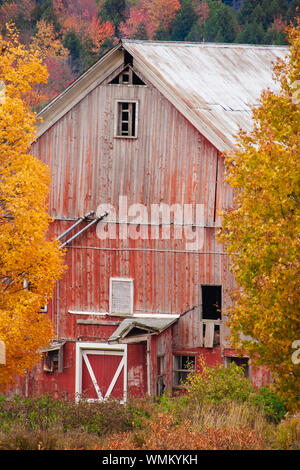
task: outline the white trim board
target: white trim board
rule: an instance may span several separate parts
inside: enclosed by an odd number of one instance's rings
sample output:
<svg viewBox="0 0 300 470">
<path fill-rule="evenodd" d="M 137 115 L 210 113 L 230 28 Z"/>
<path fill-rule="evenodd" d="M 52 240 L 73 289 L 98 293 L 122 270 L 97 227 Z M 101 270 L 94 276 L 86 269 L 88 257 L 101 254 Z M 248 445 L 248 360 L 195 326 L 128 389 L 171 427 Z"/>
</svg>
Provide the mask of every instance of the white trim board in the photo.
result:
<svg viewBox="0 0 300 470">
<path fill-rule="evenodd" d="M 75 383 L 75 400 L 80 402 L 82 391 L 82 363 L 85 362 L 92 381 L 93 382 L 98 399 L 91 399 L 88 401 L 103 401 L 109 397 L 122 370 L 124 370 L 123 393 L 123 399 L 120 403 L 125 403 L 127 398 L 127 344 L 119 344 L 111 345 L 106 343 L 86 342 L 76 342 Z M 114 355 L 123 356 L 106 393 L 104 397 L 103 396 L 94 374 L 89 360 L 86 354 L 107 355 Z"/>
<path fill-rule="evenodd" d="M 126 317 L 131 318 L 173 318 L 175 319 L 180 317 L 180 314 L 157 313 L 156 313 L 132 313 L 134 314 L 130 314 L 126 315 Z M 123 317 L 124 315 L 113 314 L 108 312 L 98 312 L 70 310 L 68 312 L 69 314 L 80 315 L 90 315 L 94 316 L 95 315 L 106 316 Z"/>
</svg>

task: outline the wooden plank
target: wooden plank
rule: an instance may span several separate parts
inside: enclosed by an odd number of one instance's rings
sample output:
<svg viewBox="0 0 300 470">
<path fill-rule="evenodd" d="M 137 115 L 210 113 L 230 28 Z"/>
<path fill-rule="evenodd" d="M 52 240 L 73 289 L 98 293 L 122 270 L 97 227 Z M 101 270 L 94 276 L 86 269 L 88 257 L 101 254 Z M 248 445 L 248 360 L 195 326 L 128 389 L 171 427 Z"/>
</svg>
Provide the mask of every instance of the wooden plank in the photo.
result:
<svg viewBox="0 0 300 470">
<path fill-rule="evenodd" d="M 75 323 L 80 324 L 96 325 L 107 326 L 117 326 L 121 324 L 121 322 L 119 321 L 114 321 L 96 320 L 89 320 L 79 319 L 75 321 L 77 322 Z"/>
<path fill-rule="evenodd" d="M 204 347 L 208 348 L 212 348 L 213 346 L 214 334 L 214 330 L 215 324 L 214 326 L 214 321 L 210 321 L 212 322 L 206 322 L 205 336 L 204 341 Z"/>
</svg>

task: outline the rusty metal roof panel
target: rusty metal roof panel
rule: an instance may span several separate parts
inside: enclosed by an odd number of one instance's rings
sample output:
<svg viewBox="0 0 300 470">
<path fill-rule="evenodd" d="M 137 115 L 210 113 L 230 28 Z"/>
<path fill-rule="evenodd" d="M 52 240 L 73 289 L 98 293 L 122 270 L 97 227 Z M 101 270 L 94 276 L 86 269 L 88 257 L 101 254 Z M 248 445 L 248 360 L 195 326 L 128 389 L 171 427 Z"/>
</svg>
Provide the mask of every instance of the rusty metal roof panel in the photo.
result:
<svg viewBox="0 0 300 470">
<path fill-rule="evenodd" d="M 135 63 L 153 82 L 212 144 L 222 151 L 227 150 L 234 145 L 239 126 L 246 130 L 252 129 L 252 114 L 251 107 L 258 104 L 262 90 L 269 88 L 275 92 L 279 92 L 279 85 L 273 79 L 273 64 L 277 58 L 285 59 L 288 49 L 284 46 L 270 46 L 223 44 L 149 41 L 122 40 L 123 47 L 134 57 Z"/>
</svg>

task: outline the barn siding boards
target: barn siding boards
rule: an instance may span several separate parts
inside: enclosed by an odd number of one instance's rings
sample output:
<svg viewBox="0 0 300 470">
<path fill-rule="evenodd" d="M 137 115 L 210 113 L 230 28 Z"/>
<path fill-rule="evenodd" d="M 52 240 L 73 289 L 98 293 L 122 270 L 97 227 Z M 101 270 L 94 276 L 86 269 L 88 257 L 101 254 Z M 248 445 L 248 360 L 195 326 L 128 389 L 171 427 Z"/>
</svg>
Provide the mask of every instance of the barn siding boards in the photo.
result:
<svg viewBox="0 0 300 470">
<path fill-rule="evenodd" d="M 129 94 L 125 86 L 115 88 L 111 85 L 100 86 L 71 110 L 44 135 L 39 138 L 37 148 L 32 150 L 51 168 L 52 184 L 50 214 L 57 219 L 66 217 L 65 207 L 68 207 L 67 218 L 75 219 L 105 202 L 117 206 L 120 194 L 128 196 L 128 204 L 141 203 L 147 206 L 153 203 L 188 204 L 194 201 L 201 205 L 207 202 L 207 212 L 205 216 L 208 225 L 212 225 L 213 221 L 212 209 L 214 204 L 215 168 L 217 153 L 204 138 L 199 149 L 199 134 L 175 108 L 153 87 L 137 87 L 136 93 L 130 88 L 129 97 L 141 100 L 138 139 L 121 139 L 113 137 L 114 101 Z M 109 116 L 103 129 L 95 124 L 99 113 Z M 70 150 L 68 132 L 76 134 L 76 144 Z M 95 137 L 100 140 L 99 145 L 95 151 L 90 151 L 95 147 L 87 143 L 93 141 Z M 202 168 L 201 178 L 196 170 Z M 174 132 L 175 121 L 178 129 Z"/>
<path fill-rule="evenodd" d="M 58 283 L 48 307 L 48 313 L 59 336 L 65 339 L 63 373 L 46 374 L 38 364 L 27 387 L 33 393 L 49 391 L 75 394 L 75 355 L 77 342 L 101 343 L 106 343 L 126 316 L 110 312 L 110 278 L 131 278 L 134 284 L 132 313 L 127 312 L 127 316 L 141 314 L 159 315 L 180 314 L 178 321 L 160 334 L 145 335 L 141 341 L 128 344 L 128 360 L 127 377 L 128 393 L 138 397 L 148 392 L 155 394 L 161 384 L 160 367 L 164 357 L 166 389 L 173 387 L 173 354 L 194 355 L 197 363 L 203 354 L 209 365 L 221 363 L 229 342 L 225 311 L 231 304 L 230 294 L 236 285 L 223 247 L 216 240 L 216 232 L 221 224 L 221 212 L 232 204 L 232 191 L 224 181 L 224 158 L 220 152 L 232 147 L 236 124 L 250 126 L 250 105 L 255 103 L 263 85 L 271 86 L 271 60 L 286 53 L 286 48 L 277 48 L 229 45 L 176 44 L 133 41 L 123 41 L 43 110 L 39 115 L 45 119 L 39 127 L 36 141 L 32 146 L 32 152 L 50 167 L 51 183 L 49 211 L 54 220 L 50 228 L 50 236 L 58 237 L 80 217 L 102 204 L 110 204 L 119 210 L 119 196 L 126 196 L 128 205 L 139 203 L 147 208 L 149 218 L 151 204 L 186 204 L 203 205 L 203 244 L 195 248 L 188 244 L 191 232 L 184 231 L 182 238 L 163 239 L 163 225 L 150 225 L 150 221 L 137 225 L 135 221 L 126 224 L 116 223 L 111 213 L 68 244 L 66 257 L 67 271 Z M 201 299 L 199 293 L 201 284 L 222 285 L 223 313 L 220 328 L 220 347 L 213 344 L 214 323 L 208 336 L 209 328 L 201 319 Z M 138 102 L 137 138 L 115 138 L 116 103 L 121 100 Z M 110 81 L 123 70 L 124 54 L 122 48 L 133 55 L 133 69 L 145 85 L 112 85 Z M 117 239 L 101 239 L 96 235 L 99 226 L 115 230 Z M 256 373 L 255 380 L 262 382 L 267 373 Z M 85 219 L 70 235 L 88 225 Z M 131 235 L 125 240 L 119 236 L 125 229 Z M 171 224 L 171 234 L 183 227 Z M 132 238 L 139 231 L 143 237 Z"/>
</svg>

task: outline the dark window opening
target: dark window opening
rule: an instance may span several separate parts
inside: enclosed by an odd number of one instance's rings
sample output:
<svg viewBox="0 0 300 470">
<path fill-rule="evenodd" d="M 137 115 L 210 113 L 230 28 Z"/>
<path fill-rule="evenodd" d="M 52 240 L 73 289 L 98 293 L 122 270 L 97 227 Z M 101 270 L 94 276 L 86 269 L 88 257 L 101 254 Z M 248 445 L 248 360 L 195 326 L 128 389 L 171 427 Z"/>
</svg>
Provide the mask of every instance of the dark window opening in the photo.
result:
<svg viewBox="0 0 300 470">
<path fill-rule="evenodd" d="M 215 325 L 214 333 L 213 346 L 214 347 L 220 346 L 220 327 L 219 325 Z"/>
<path fill-rule="evenodd" d="M 131 67 L 127 67 L 113 79 L 110 82 L 110 84 L 114 84 L 133 85 L 142 85 L 144 86 L 145 84 L 132 69 Z"/>
<path fill-rule="evenodd" d="M 221 320 L 222 295 L 222 286 L 201 286 L 202 290 L 202 319 L 213 320 Z"/>
<path fill-rule="evenodd" d="M 195 370 L 195 356 L 183 355 L 176 355 L 174 359 L 174 386 L 177 387 L 184 386 L 187 380 L 188 375 L 191 371 Z"/>
<path fill-rule="evenodd" d="M 130 77 L 129 70 L 125 71 L 122 73 L 120 79 L 121 77 L 121 82 L 127 84 L 125 83 L 129 83 L 130 79 Z"/>
<path fill-rule="evenodd" d="M 58 368 L 59 354 L 58 350 L 54 350 L 56 351 L 51 351 L 44 354 L 43 370 L 46 372 L 54 372 L 54 370 Z"/>
<path fill-rule="evenodd" d="M 119 84 L 119 75 L 117 76 L 112 80 L 111 80 L 110 84 Z"/>
<path fill-rule="evenodd" d="M 135 85 L 145 85 L 145 83 L 133 72 L 132 80 L 132 84 Z"/>
<path fill-rule="evenodd" d="M 161 396 L 163 394 L 166 387 L 165 384 L 165 356 L 162 355 L 157 357 L 157 392 L 156 390 L 157 396 Z"/>
<path fill-rule="evenodd" d="M 238 366 L 242 368 L 243 368 L 244 374 L 244 376 L 248 378 L 250 373 L 249 364 L 249 358 L 239 357 L 226 357 L 226 366 L 229 367 L 230 365 L 230 364 L 234 363 Z"/>
<path fill-rule="evenodd" d="M 124 54 L 124 65 L 128 64 L 132 66 L 133 64 L 133 58 L 131 54 L 127 51 L 125 49 Z"/>
<path fill-rule="evenodd" d="M 60 345 L 58 345 L 55 349 L 51 349 L 47 351 L 44 352 L 43 357 L 43 371 L 45 372 L 52 373 L 56 371 L 57 371 L 62 374 L 63 370 L 63 346 L 65 342 L 66 341 L 60 341 Z"/>
<path fill-rule="evenodd" d="M 126 334 L 126 337 L 130 337 L 138 335 L 146 335 L 148 331 L 145 329 L 140 328 L 136 327 L 130 330 L 130 332 Z"/>
</svg>

